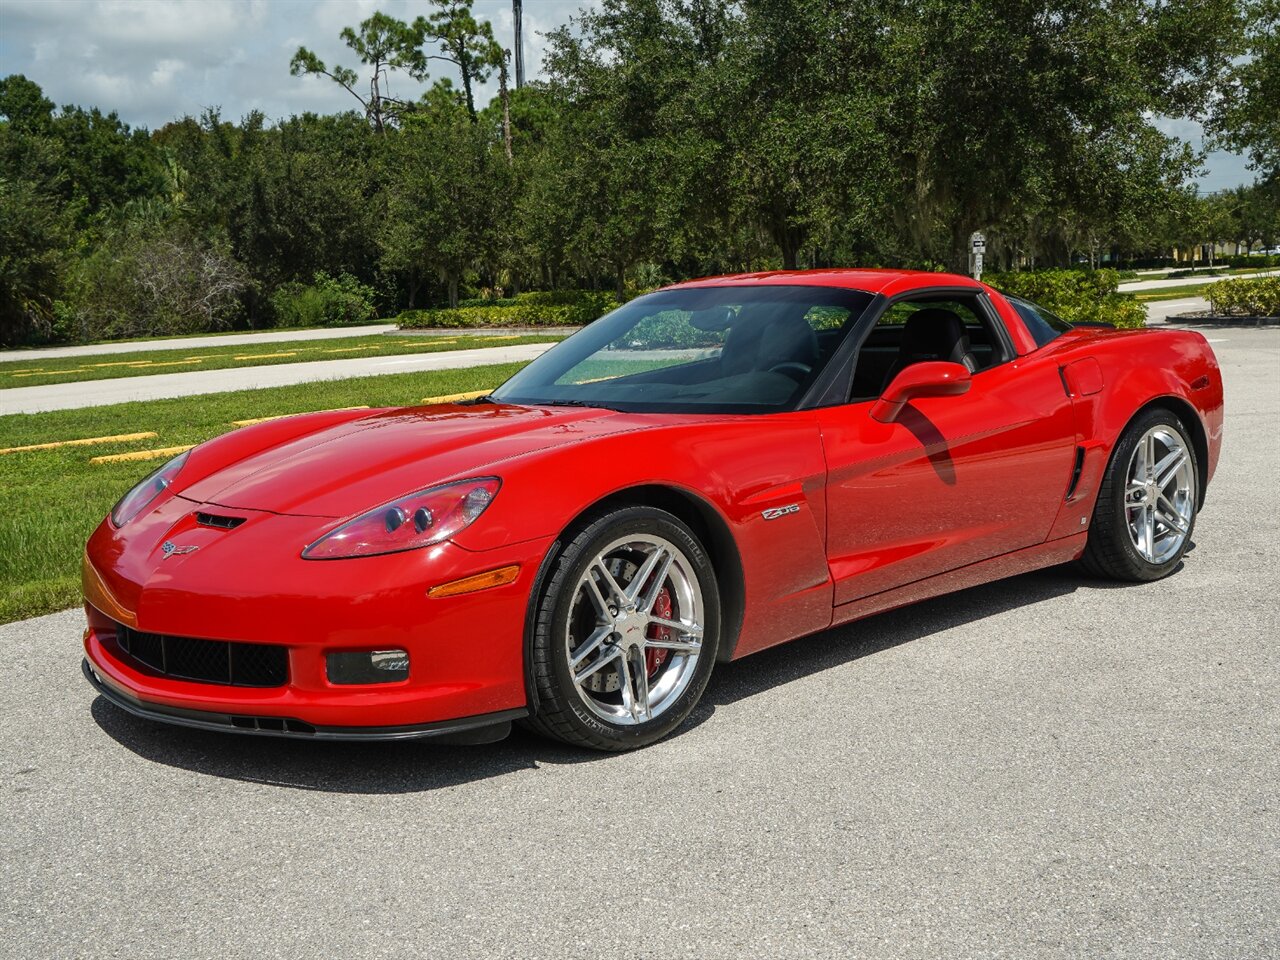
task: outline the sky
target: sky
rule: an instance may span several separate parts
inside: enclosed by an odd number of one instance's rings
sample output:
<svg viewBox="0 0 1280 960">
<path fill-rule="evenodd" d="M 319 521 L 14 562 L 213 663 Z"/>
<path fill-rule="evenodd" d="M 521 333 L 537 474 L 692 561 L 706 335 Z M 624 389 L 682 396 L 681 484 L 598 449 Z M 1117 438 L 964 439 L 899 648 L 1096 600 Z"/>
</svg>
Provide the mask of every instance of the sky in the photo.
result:
<svg viewBox="0 0 1280 960">
<path fill-rule="evenodd" d="M 377 9 L 405 21 L 427 12 L 424 0 L 0 0 L 0 76 L 19 72 L 39 84 L 53 102 L 114 110 L 129 124 L 153 129 L 184 115 L 199 116 L 206 108 L 219 108 L 224 117 L 235 120 L 256 109 L 275 120 L 306 111 L 333 112 L 357 106 L 352 96 L 325 77 L 292 77 L 287 66 L 298 46 L 306 45 L 327 62 L 358 66 L 337 35 L 344 26 L 355 26 Z M 538 77 L 545 43 L 542 33 L 567 22 L 581 8 L 599 0 L 524 0 L 525 63 L 528 77 Z M 1200 189 L 1210 192 L 1254 181 L 1243 157 L 1217 151 L 1209 155 Z M 510 0 L 475 0 L 475 16 L 490 20 L 500 43 L 511 45 L 512 17 Z M 1158 120 L 1163 131 L 1200 143 L 1200 128 L 1193 120 Z M 402 76 L 393 87 L 394 95 L 414 99 L 422 87 Z M 496 93 L 496 80 L 476 92 L 481 104 Z M 437 76 L 451 75 L 435 63 Z"/>
</svg>

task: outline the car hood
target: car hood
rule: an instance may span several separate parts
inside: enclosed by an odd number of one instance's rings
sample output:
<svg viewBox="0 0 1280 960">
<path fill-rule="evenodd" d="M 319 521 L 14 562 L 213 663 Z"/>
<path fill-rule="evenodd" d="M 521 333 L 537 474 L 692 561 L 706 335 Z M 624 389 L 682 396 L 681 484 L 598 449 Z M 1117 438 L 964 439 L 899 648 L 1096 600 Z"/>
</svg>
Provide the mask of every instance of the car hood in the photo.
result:
<svg viewBox="0 0 1280 960">
<path fill-rule="evenodd" d="M 438 406 L 390 410 L 328 426 L 262 449 L 178 490 L 178 496 L 203 504 L 336 519 L 362 512 L 399 496 L 449 480 L 501 473 L 500 462 L 540 450 L 640 427 L 637 417 L 593 408 L 486 406 Z"/>
</svg>

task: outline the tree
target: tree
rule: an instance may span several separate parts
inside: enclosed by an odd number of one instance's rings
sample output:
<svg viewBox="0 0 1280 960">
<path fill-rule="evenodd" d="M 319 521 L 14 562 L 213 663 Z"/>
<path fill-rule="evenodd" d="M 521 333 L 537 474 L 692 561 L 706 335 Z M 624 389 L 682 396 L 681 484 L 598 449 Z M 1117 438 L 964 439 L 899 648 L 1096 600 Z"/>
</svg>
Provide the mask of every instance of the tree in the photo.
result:
<svg viewBox="0 0 1280 960">
<path fill-rule="evenodd" d="M 70 236 L 70 213 L 61 199 L 60 156 L 55 144 L 43 138 L 28 138 L 7 123 L 0 124 L 0 156 L 4 165 L 0 174 L 0 344 L 22 344 L 34 336 L 50 334 L 54 316 L 54 302 L 61 294 Z"/>
<path fill-rule="evenodd" d="M 452 63 L 459 71 L 468 112 L 473 123 L 477 118 L 474 91 L 475 86 L 486 81 L 494 69 L 505 70 L 506 53 L 494 38 L 491 24 L 487 21 L 477 21 L 472 12 L 472 0 L 431 0 L 436 9 L 429 17 L 418 17 L 413 28 L 419 37 L 440 43 L 440 53 L 425 54 L 426 59 L 437 59 Z"/>
<path fill-rule="evenodd" d="M 0 115 L 12 128 L 26 133 L 47 134 L 52 124 L 54 103 L 44 96 L 41 87 L 21 74 L 14 74 L 0 79 Z"/>
<path fill-rule="evenodd" d="M 1252 166 L 1266 180 L 1280 182 L 1280 0 L 1251 0 L 1247 5 L 1248 27 L 1248 56 L 1232 66 L 1228 84 L 1219 99 L 1209 127 L 1219 144 L 1229 149 L 1248 153 Z"/>
<path fill-rule="evenodd" d="M 472 122 L 464 107 L 446 110 L 447 99 L 437 96 L 438 111 L 408 118 L 392 145 L 391 164 L 395 173 L 389 185 L 387 213 L 380 241 L 383 268 L 407 277 L 411 298 L 426 277 L 437 274 L 445 285 L 449 306 L 457 305 L 462 274 L 494 249 L 495 229 L 503 199 L 502 183 L 506 165 L 494 157 L 495 146 L 484 127 Z"/>
<path fill-rule="evenodd" d="M 325 75 L 344 88 L 360 103 L 374 130 L 381 134 L 389 122 L 397 121 L 409 106 L 408 102 L 390 95 L 390 75 L 393 70 L 402 70 L 417 81 L 426 77 L 426 63 L 420 50 L 421 34 L 401 21 L 376 11 L 372 16 L 360 23 L 358 32 L 349 27 L 342 29 L 340 36 L 364 64 L 370 68 L 368 96 L 357 92 L 358 74 L 352 69 L 336 65 L 330 70 L 315 53 L 300 46 L 289 64 L 292 76 L 309 75 Z"/>
</svg>

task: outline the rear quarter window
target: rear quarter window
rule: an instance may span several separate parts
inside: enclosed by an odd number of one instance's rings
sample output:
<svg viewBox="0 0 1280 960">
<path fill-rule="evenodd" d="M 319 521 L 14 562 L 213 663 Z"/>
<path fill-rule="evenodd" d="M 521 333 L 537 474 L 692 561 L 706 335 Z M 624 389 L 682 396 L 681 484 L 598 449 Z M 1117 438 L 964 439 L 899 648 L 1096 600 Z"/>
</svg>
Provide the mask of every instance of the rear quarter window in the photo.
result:
<svg viewBox="0 0 1280 960">
<path fill-rule="evenodd" d="M 1072 329 L 1072 325 L 1054 314 L 1028 301 L 1012 298 L 1006 298 L 1022 320 L 1025 326 L 1039 347 L 1046 345 L 1062 333 Z"/>
</svg>

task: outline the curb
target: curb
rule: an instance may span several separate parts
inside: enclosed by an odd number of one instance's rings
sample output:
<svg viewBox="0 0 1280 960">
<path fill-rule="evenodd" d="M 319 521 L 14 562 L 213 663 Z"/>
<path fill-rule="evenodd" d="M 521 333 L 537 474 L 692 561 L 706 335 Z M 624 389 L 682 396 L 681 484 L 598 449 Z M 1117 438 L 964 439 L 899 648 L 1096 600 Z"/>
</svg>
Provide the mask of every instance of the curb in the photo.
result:
<svg viewBox="0 0 1280 960">
<path fill-rule="evenodd" d="M 1175 315 L 1164 318 L 1165 322 L 1171 324 L 1178 324 L 1233 327 L 1280 326 L 1280 316 L 1213 316 Z"/>
</svg>

